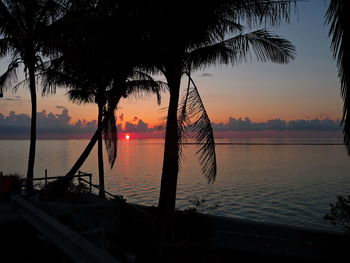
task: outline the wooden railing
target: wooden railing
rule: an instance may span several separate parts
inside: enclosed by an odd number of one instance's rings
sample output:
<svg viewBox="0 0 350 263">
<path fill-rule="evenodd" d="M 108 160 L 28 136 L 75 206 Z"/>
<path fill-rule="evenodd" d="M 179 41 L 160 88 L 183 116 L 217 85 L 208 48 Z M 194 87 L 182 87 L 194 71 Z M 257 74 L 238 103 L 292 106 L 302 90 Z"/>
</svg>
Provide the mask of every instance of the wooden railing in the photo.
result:
<svg viewBox="0 0 350 263">
<path fill-rule="evenodd" d="M 92 187 L 93 187 L 99 190 L 100 191 L 102 191 L 109 196 L 115 199 L 122 199 L 123 197 L 119 195 L 115 195 L 109 192 L 104 189 L 103 189 L 98 185 L 92 183 L 90 179 L 90 181 L 88 181 L 83 178 L 78 178 L 80 184 L 81 181 L 87 183 L 89 185 L 90 191 L 91 193 Z"/>
<path fill-rule="evenodd" d="M 119 195 L 115 195 L 109 192 L 104 189 L 103 189 L 98 185 L 93 184 L 82 178 L 78 178 L 79 182 L 82 181 L 90 185 L 90 190 L 92 186 L 100 191 L 102 191 L 106 194 L 114 199 L 121 200 L 123 200 L 123 196 Z M 153 219 L 154 219 L 154 216 L 147 212 L 143 209 L 140 207 L 136 205 L 131 205 L 130 207 L 139 212 Z M 91 193 L 91 190 L 90 191 Z"/>
<path fill-rule="evenodd" d="M 98 185 L 92 183 L 92 174 L 79 171 L 77 175 L 74 175 L 74 178 L 78 178 L 79 183 L 83 182 L 89 185 L 89 189 L 90 193 L 92 192 L 92 188 L 94 188 L 100 191 L 102 191 L 107 195 L 115 199 L 119 200 L 123 200 L 123 196 L 119 195 L 115 195 L 103 189 Z M 47 169 L 45 169 L 45 177 L 38 178 L 34 178 L 33 181 L 40 181 L 45 180 L 45 187 L 47 184 L 49 179 L 50 180 L 62 178 L 62 176 L 58 176 L 50 177 L 47 176 Z M 139 212 L 148 216 L 151 218 L 154 218 L 154 216 L 147 212 L 143 209 L 140 207 L 136 205 L 132 205 L 131 207 Z M 84 179 L 83 177 L 89 177 L 89 180 Z"/>
<path fill-rule="evenodd" d="M 37 229 L 57 247 L 61 249 L 73 262 L 80 263 L 121 263 L 120 261 L 113 257 L 106 251 L 98 247 L 68 227 L 64 225 L 55 218 L 45 212 L 28 201 L 19 196 L 15 195 L 12 198 L 14 209 L 19 215 Z"/>
<path fill-rule="evenodd" d="M 90 173 L 86 173 L 79 171 L 78 174 L 73 176 L 73 178 L 78 178 L 79 184 L 82 179 L 84 178 L 81 177 L 89 177 L 89 181 L 88 181 L 84 179 L 84 181 L 86 181 L 89 185 L 89 190 L 91 193 L 92 189 L 92 174 Z M 33 177 L 33 181 L 45 181 L 45 188 L 47 185 L 49 180 L 55 180 L 62 178 L 62 176 L 58 176 L 48 177 L 48 173 L 46 168 L 45 171 L 45 175 L 44 177 L 34 178 Z"/>
</svg>

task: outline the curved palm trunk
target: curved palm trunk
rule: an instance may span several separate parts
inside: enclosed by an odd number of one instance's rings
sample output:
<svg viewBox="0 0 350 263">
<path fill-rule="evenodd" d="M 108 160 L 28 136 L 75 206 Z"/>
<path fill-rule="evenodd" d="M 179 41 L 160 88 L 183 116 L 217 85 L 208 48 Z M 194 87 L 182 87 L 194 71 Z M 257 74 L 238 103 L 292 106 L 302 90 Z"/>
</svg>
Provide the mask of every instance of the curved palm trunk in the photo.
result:
<svg viewBox="0 0 350 263">
<path fill-rule="evenodd" d="M 30 138 L 29 157 L 28 161 L 27 180 L 27 191 L 32 193 L 33 189 L 33 183 L 34 165 L 35 161 L 36 143 L 36 122 L 37 102 L 36 93 L 35 74 L 34 65 L 32 64 L 28 66 L 30 84 L 31 106 L 31 127 Z"/>
<path fill-rule="evenodd" d="M 110 107 L 108 111 L 106 112 L 105 116 L 102 121 L 101 125 L 98 128 L 88 144 L 76 162 L 71 169 L 66 175 L 65 177 L 70 179 L 71 180 L 81 167 L 91 152 L 98 139 L 102 133 L 103 128 L 106 127 L 107 124 L 110 118 L 113 116 L 115 107 Z M 121 95 L 116 97 L 115 101 L 115 105 L 117 105 L 119 101 L 122 96 Z"/>
<path fill-rule="evenodd" d="M 99 135 L 98 140 L 98 160 L 99 180 L 99 185 L 100 189 L 99 191 L 99 195 L 101 198 L 105 198 L 105 194 L 104 189 L 105 189 L 104 182 L 104 171 L 103 152 L 103 148 L 102 131 Z M 103 112 L 103 105 L 102 103 L 98 103 L 98 129 L 103 130 L 102 122 Z"/>
<path fill-rule="evenodd" d="M 169 240 L 173 239 L 174 217 L 176 198 L 177 183 L 179 167 L 179 142 L 178 121 L 177 114 L 178 108 L 181 77 L 181 71 L 177 71 L 166 75 L 166 77 L 170 91 L 170 98 L 167 119 L 165 141 L 164 151 L 163 168 L 162 173 L 160 194 L 158 207 L 159 209 L 159 213 L 161 237 L 162 240 Z"/>
<path fill-rule="evenodd" d="M 100 126 L 99 126 L 88 144 L 75 163 L 67 174 L 63 177 L 51 183 L 51 185 L 48 185 L 47 189 L 49 193 L 46 193 L 47 195 L 56 196 L 63 192 L 68 188 L 69 184 L 88 157 L 92 150 L 102 133 L 103 129 L 107 125 L 109 120 L 114 114 L 114 110 L 120 99 L 122 95 L 115 97 L 115 102 L 113 106 L 109 107 L 109 109 L 106 113 L 104 117 Z"/>
<path fill-rule="evenodd" d="M 90 141 L 86 147 L 73 166 L 70 170 L 65 176 L 64 178 L 71 180 L 75 174 L 76 174 L 83 164 L 88 157 L 101 134 L 102 134 L 102 128 L 98 128 L 94 134 Z M 101 126 L 103 126 L 107 123 L 106 119 L 104 119 Z"/>
</svg>

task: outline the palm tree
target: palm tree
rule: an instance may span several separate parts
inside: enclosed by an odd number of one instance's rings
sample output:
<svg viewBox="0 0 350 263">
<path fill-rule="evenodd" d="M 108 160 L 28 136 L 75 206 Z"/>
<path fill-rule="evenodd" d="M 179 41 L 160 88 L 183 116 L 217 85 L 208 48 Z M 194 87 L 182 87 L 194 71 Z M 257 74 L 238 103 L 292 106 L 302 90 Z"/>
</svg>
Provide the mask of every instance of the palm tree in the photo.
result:
<svg viewBox="0 0 350 263">
<path fill-rule="evenodd" d="M 45 86 L 53 86 L 62 85 L 71 89 L 68 92 L 68 96 L 71 100 L 83 103 L 98 101 L 98 124 L 97 129 L 90 141 L 75 163 L 64 178 L 50 185 L 49 190 L 53 196 L 59 195 L 68 185 L 85 161 L 91 152 L 97 141 L 98 143 L 99 172 L 101 171 L 101 164 L 103 170 L 102 139 L 104 137 L 111 167 L 112 169 L 117 156 L 117 132 L 115 114 L 120 99 L 141 94 L 156 94 L 158 105 L 161 99 L 160 93 L 166 89 L 166 84 L 160 81 L 156 81 L 150 76 L 145 73 L 128 69 L 130 72 L 126 75 L 122 73 L 123 77 L 118 80 L 111 78 L 110 83 L 106 84 L 104 90 L 99 89 L 95 95 L 96 90 L 90 90 L 88 86 L 83 85 L 74 79 L 67 78 L 65 73 L 52 72 L 57 69 L 52 68 L 48 71 L 52 71 L 45 77 Z M 99 194 L 101 198 L 105 198 L 104 191 L 104 174 L 99 173 L 99 182 L 100 189 Z M 78 78 L 80 78 L 79 73 L 77 73 Z M 102 99 L 105 104 L 101 103 Z"/>
<path fill-rule="evenodd" d="M 95 37 L 102 38 L 94 32 L 92 35 L 89 28 L 83 36 L 89 40 L 84 43 L 82 39 L 74 37 L 67 42 L 67 37 L 64 37 L 58 48 L 62 56 L 51 61 L 50 66 L 44 70 L 45 80 L 44 86 L 46 87 L 45 92 L 55 92 L 52 86 L 62 85 L 70 89 L 67 94 L 69 99 L 80 104 L 90 103 L 94 102 L 98 105 L 97 125 L 100 130 L 105 130 L 105 141 L 111 167 L 113 167 L 116 157 L 116 131 L 114 114 L 109 120 L 110 134 L 107 134 L 107 129 L 102 128 L 102 121 L 108 99 L 111 95 L 111 92 L 115 92 L 111 83 L 115 74 L 114 70 L 110 66 L 109 60 L 105 56 L 105 48 L 103 42 L 96 42 Z M 103 138 L 101 132 L 98 137 L 98 159 L 99 181 L 99 197 L 105 198 L 103 151 Z M 97 52 L 94 50 L 102 50 L 102 52 Z M 90 19 L 93 19 L 92 14 L 90 14 Z"/>
<path fill-rule="evenodd" d="M 106 112 L 107 107 L 111 107 L 117 110 L 118 103 L 108 102 L 114 96 L 116 101 L 120 101 L 121 97 L 126 97 L 136 95 L 140 93 L 156 93 L 159 98 L 157 103 L 160 103 L 160 93 L 165 85 L 161 82 L 154 81 L 151 76 L 147 75 L 146 73 L 135 71 L 132 77 L 127 79 L 124 85 L 123 92 L 120 93 L 121 86 L 115 86 L 111 83 L 100 80 L 98 85 L 87 83 L 77 85 L 77 82 L 71 82 L 65 77 L 66 82 L 65 86 L 69 87 L 70 89 L 67 93 L 69 99 L 74 102 L 81 104 L 96 102 L 98 109 L 97 128 L 103 131 L 98 134 L 98 158 L 99 180 L 99 195 L 101 198 L 105 198 L 104 170 L 103 157 L 103 137 L 104 137 L 109 159 L 110 167 L 113 168 L 117 155 L 117 133 L 115 115 L 111 114 L 107 125 L 103 125 L 103 118 Z M 101 77 L 106 77 L 106 71 L 99 73 Z M 77 77 L 81 72 L 76 74 Z"/>
<path fill-rule="evenodd" d="M 67 94 L 69 99 L 74 102 L 81 104 L 95 102 L 98 108 L 97 123 L 98 128 L 102 129 L 102 121 L 105 108 L 108 97 L 111 90 L 107 91 L 108 85 L 102 83 L 97 86 L 93 85 L 85 86 L 77 86 L 69 90 Z M 101 198 L 105 198 L 105 194 L 104 175 L 103 150 L 103 143 L 102 132 L 98 138 L 98 160 L 99 182 L 99 195 Z M 114 115 L 109 122 L 113 125 L 112 134 L 106 136 L 106 145 L 112 145 L 115 147 L 107 147 L 110 157 L 110 164 L 112 169 L 114 164 L 116 156 L 116 135 L 115 120 Z M 112 138 L 112 142 L 108 144 L 108 138 Z"/>
<path fill-rule="evenodd" d="M 53 29 L 61 38 L 52 43 L 50 53 L 58 53 L 59 57 L 53 60 L 45 72 L 44 86 L 46 87 L 45 92 L 54 92 L 57 86 L 65 86 L 70 88 L 68 95 L 71 100 L 81 102 L 96 102 L 98 106 L 98 128 L 88 145 L 66 176 L 67 180 L 63 180 L 63 187 L 70 181 L 86 159 L 97 141 L 98 141 L 99 176 L 101 192 L 99 196 L 104 197 L 104 181 L 102 147 L 102 132 L 104 136 L 110 163 L 112 168 L 116 158 L 116 130 L 114 114 L 120 98 L 142 93 L 155 93 L 160 104 L 160 93 L 165 87 L 164 82 L 154 81 L 152 77 L 137 68 L 142 59 L 142 55 L 144 52 L 140 38 L 141 31 L 137 28 L 132 28 L 135 20 L 133 15 L 123 8 L 115 7 L 115 2 L 111 0 L 107 6 L 104 0 L 92 6 L 90 1 L 81 0 L 75 2 L 64 18 L 55 25 Z M 78 13 L 83 18 L 75 19 Z M 63 189 L 58 183 L 58 191 Z M 128 28 L 122 25 L 128 23 Z M 114 36 L 118 36 L 117 40 Z"/>
<path fill-rule="evenodd" d="M 348 154 L 350 154 L 350 51 L 349 47 L 350 43 L 350 30 L 348 22 L 348 16 L 350 9 L 350 5 L 349 1 L 341 0 L 331 0 L 331 1 L 326 14 L 326 23 L 330 24 L 329 35 L 331 38 L 331 49 L 333 53 L 333 56 L 337 63 L 338 70 L 338 74 L 341 84 L 341 95 L 344 101 L 342 123 L 344 126 L 343 130 L 344 134 L 344 142 L 347 148 Z"/>
<path fill-rule="evenodd" d="M 158 207 L 160 211 L 161 231 L 165 239 L 171 237 L 171 232 L 175 207 L 177 182 L 179 167 L 179 160 L 181 153 L 180 142 L 185 139 L 188 130 L 197 132 L 196 141 L 200 147 L 198 151 L 202 170 L 209 182 L 214 181 L 216 174 L 216 165 L 215 146 L 213 133 L 209 118 L 190 72 L 212 65 L 221 64 L 236 64 L 249 58 L 252 50 L 259 61 L 270 61 L 278 63 L 287 63 L 294 58 L 295 50 L 291 43 L 263 29 L 244 34 L 243 27 L 240 23 L 243 19 L 251 25 L 258 25 L 262 23 L 276 24 L 283 20 L 288 20 L 291 1 L 226 1 L 222 0 L 204 4 L 200 1 L 168 3 L 157 2 L 153 8 L 155 13 L 150 12 L 155 20 L 150 22 L 150 34 L 153 39 L 154 51 L 152 60 L 155 66 L 154 70 L 163 73 L 170 89 L 170 98 L 167 117 L 163 166 L 160 195 Z M 180 102 L 180 85 L 183 74 L 188 76 L 188 85 L 182 102 Z"/>
<path fill-rule="evenodd" d="M 31 99 L 31 121 L 30 142 L 27 175 L 27 190 L 30 191 L 33 189 L 33 177 L 36 146 L 36 113 L 37 109 L 36 86 L 36 74 L 38 70 L 42 66 L 41 52 L 43 48 L 43 43 L 42 39 L 46 33 L 46 29 L 57 17 L 60 13 L 60 6 L 58 1 L 50 0 L 2 0 L 0 3 L 0 59 L 10 54 L 11 58 L 7 71 L 0 77 L 0 87 L 2 91 L 8 88 L 14 88 L 13 84 L 17 82 L 17 77 L 16 72 L 21 62 L 24 66 L 24 71 L 29 80 L 29 87 Z"/>
</svg>

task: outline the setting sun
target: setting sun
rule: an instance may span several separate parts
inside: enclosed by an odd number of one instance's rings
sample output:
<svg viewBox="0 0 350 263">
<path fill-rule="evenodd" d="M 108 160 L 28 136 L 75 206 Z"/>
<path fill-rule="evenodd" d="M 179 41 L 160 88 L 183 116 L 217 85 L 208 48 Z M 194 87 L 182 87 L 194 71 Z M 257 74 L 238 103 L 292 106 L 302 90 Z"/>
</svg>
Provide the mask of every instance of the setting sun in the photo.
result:
<svg viewBox="0 0 350 263">
<path fill-rule="evenodd" d="M 130 139 L 130 137 L 127 133 L 127 135 L 125 135 L 125 139 L 128 140 Z"/>
</svg>

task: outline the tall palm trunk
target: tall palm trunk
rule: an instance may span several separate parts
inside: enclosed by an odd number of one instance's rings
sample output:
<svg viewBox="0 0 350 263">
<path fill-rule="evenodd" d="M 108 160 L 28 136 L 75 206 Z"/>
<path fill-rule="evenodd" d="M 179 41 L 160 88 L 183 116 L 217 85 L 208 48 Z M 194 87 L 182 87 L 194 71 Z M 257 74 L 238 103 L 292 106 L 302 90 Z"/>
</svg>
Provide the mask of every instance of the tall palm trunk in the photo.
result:
<svg viewBox="0 0 350 263">
<path fill-rule="evenodd" d="M 102 132 L 100 132 L 98 139 L 98 160 L 99 180 L 99 185 L 100 189 L 99 191 L 99 195 L 101 198 L 105 198 L 105 194 L 104 189 L 105 189 L 104 182 L 104 172 L 103 153 L 103 149 Z M 103 127 L 102 124 L 103 110 L 104 104 L 99 102 L 98 105 L 98 129 L 102 131 Z"/>
<path fill-rule="evenodd" d="M 165 140 L 163 166 L 159 202 L 158 206 L 160 218 L 160 223 L 162 239 L 168 240 L 173 238 L 174 216 L 176 197 L 177 183 L 179 167 L 179 141 L 178 122 L 177 113 L 179 100 L 179 96 L 181 77 L 181 71 L 176 71 L 165 74 L 168 84 L 170 92 L 170 98 L 167 119 Z"/>
<path fill-rule="evenodd" d="M 30 138 L 29 157 L 28 161 L 27 180 L 27 191 L 32 193 L 33 189 L 33 183 L 34 165 L 35 161 L 36 145 L 36 123 L 37 101 L 36 94 L 35 73 L 35 68 L 34 63 L 30 63 L 28 66 L 30 84 L 31 106 L 31 127 Z"/>
</svg>

